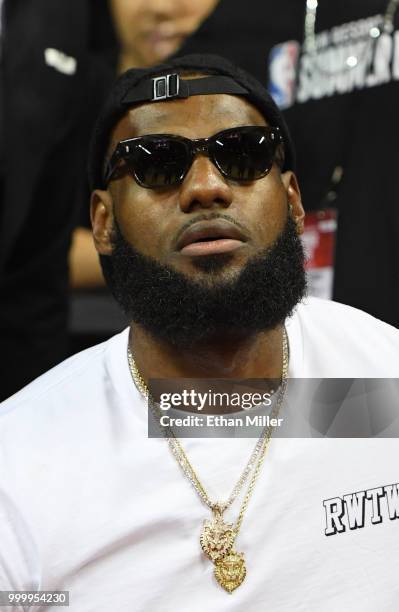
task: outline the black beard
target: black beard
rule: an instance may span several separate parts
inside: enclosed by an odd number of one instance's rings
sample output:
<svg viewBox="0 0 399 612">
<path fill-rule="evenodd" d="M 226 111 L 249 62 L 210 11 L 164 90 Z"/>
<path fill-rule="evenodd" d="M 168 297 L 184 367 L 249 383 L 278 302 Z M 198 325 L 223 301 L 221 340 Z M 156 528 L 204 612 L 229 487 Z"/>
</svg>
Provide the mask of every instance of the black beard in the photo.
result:
<svg viewBox="0 0 399 612">
<path fill-rule="evenodd" d="M 210 273 L 207 280 L 194 281 L 176 270 L 138 252 L 125 240 L 117 223 L 114 227 L 112 256 L 100 256 L 103 273 L 109 289 L 129 319 L 139 324 L 155 337 L 181 349 L 189 349 L 197 343 L 228 334 L 251 335 L 274 328 L 285 320 L 305 294 L 306 288 L 303 247 L 292 218 L 288 216 L 284 229 L 274 244 L 259 255 L 251 258 L 235 278 L 218 280 L 217 272 L 231 259 L 229 254 L 199 258 L 197 268 Z"/>
</svg>

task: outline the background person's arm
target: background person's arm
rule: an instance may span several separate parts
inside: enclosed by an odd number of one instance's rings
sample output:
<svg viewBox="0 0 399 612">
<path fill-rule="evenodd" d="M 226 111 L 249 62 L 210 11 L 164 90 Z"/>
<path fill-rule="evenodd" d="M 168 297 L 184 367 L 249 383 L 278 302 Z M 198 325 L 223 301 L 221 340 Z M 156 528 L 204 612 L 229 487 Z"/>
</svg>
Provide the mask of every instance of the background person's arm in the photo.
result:
<svg viewBox="0 0 399 612">
<path fill-rule="evenodd" d="M 69 253 L 69 278 L 70 288 L 74 290 L 102 287 L 105 285 L 99 260 L 94 244 L 91 230 L 84 227 L 77 227 L 73 233 L 71 247 Z"/>
</svg>

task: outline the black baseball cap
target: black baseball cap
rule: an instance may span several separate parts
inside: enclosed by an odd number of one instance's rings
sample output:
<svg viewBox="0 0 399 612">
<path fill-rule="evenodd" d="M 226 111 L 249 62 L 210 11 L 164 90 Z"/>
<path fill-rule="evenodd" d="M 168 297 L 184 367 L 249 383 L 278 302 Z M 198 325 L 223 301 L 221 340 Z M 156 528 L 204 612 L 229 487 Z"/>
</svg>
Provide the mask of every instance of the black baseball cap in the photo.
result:
<svg viewBox="0 0 399 612">
<path fill-rule="evenodd" d="M 295 169 L 295 154 L 288 128 L 281 112 L 264 86 L 250 74 L 220 56 L 208 54 L 193 54 L 172 59 L 166 63 L 148 68 L 136 68 L 128 70 L 116 80 L 96 123 L 92 139 L 89 156 L 89 181 L 91 189 L 104 188 L 104 169 L 105 157 L 113 127 L 131 106 L 147 102 L 155 104 L 159 101 L 183 99 L 193 95 L 220 94 L 242 95 L 259 110 L 270 125 L 279 128 L 283 139 L 285 153 L 283 171 Z M 191 73 L 201 73 L 204 77 L 193 79 L 179 77 Z"/>
</svg>

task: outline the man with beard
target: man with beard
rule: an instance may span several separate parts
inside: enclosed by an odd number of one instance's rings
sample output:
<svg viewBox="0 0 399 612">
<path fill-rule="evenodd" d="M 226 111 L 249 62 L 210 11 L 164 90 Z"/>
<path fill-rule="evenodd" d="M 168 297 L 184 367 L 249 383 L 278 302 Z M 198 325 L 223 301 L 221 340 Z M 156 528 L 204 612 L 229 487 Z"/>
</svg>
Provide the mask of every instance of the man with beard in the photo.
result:
<svg viewBox="0 0 399 612">
<path fill-rule="evenodd" d="M 97 125 L 90 159 L 93 234 L 108 285 L 131 321 L 131 327 L 107 342 L 76 355 L 42 377 L 1 406 L 0 537 L 0 590 L 68 590 L 73 611 L 167 611 L 232 610 L 231 590 L 238 610 L 274 610 L 315 609 L 373 610 L 383 602 L 386 610 L 395 609 L 396 572 L 375 558 L 397 559 L 393 522 L 388 520 L 377 529 L 369 524 L 355 537 L 325 538 L 346 530 L 339 495 L 361 489 L 375 515 L 381 506 L 376 487 L 395 482 L 396 440 L 343 440 L 271 439 L 268 428 L 255 444 L 254 438 L 190 438 L 181 443 L 175 438 L 147 437 L 147 396 L 150 379 L 278 379 L 280 387 L 273 402 L 284 413 L 284 390 L 287 377 L 396 377 L 399 373 L 399 332 L 352 307 L 311 299 L 303 301 L 305 283 L 301 234 L 304 214 L 295 174 L 292 145 L 282 116 L 264 89 L 251 76 L 215 56 L 188 56 L 154 68 L 128 71 L 116 83 Z M 375 584 L 384 583 L 383 593 L 368 584 L 371 573 Z"/>
</svg>

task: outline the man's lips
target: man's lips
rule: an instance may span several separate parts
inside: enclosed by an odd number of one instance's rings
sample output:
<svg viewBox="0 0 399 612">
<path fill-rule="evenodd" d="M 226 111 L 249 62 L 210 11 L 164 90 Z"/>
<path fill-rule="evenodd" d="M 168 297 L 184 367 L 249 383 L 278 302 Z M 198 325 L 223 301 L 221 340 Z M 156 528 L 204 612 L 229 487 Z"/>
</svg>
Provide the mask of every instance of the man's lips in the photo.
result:
<svg viewBox="0 0 399 612">
<path fill-rule="evenodd" d="M 177 243 L 177 249 L 182 254 L 189 256 L 195 256 L 208 255 L 233 251 L 243 245 L 248 239 L 239 228 L 230 222 L 222 219 L 212 221 L 200 221 L 189 227 L 180 237 Z"/>
</svg>

